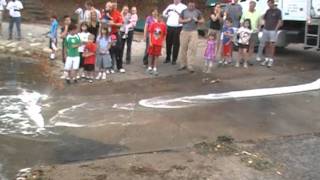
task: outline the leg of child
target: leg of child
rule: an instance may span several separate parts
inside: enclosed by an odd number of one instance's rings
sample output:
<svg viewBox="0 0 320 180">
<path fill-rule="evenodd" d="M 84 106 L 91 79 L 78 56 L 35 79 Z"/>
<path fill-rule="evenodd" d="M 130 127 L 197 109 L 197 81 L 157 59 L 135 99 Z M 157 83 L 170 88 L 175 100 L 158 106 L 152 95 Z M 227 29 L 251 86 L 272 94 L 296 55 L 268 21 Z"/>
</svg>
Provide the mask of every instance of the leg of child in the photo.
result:
<svg viewBox="0 0 320 180">
<path fill-rule="evenodd" d="M 211 73 L 212 71 L 213 63 L 213 59 L 211 60 L 209 60 L 208 64 L 208 68 L 207 73 Z"/>
<path fill-rule="evenodd" d="M 204 65 L 203 72 L 206 73 L 208 69 L 208 64 L 209 62 L 207 58 L 204 63 Z"/>
<path fill-rule="evenodd" d="M 237 58 L 235 67 L 240 67 L 240 62 L 242 58 L 243 60 L 243 48 L 239 48 L 238 54 L 239 52 L 238 58 Z"/>
<path fill-rule="evenodd" d="M 152 62 L 153 64 L 153 56 L 149 55 L 148 62 L 148 67 L 147 71 L 150 73 L 151 73 L 153 66 Z"/>
<path fill-rule="evenodd" d="M 243 66 L 244 68 L 248 68 L 248 63 L 249 55 L 248 48 L 244 48 L 243 51 L 243 58 L 244 62 Z"/>
</svg>

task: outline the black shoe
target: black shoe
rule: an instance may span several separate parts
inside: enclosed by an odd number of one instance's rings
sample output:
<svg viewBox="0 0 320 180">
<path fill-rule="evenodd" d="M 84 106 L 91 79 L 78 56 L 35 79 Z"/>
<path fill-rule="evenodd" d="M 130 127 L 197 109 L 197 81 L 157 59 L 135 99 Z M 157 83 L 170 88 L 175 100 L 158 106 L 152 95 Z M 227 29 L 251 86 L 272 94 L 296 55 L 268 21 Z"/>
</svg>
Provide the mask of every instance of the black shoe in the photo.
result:
<svg viewBox="0 0 320 180">
<path fill-rule="evenodd" d="M 168 60 L 166 60 L 162 63 L 166 64 L 171 62 L 171 61 L 167 59 Z"/>
<path fill-rule="evenodd" d="M 175 60 L 174 62 L 173 60 L 172 65 L 176 65 L 177 64 Z"/>
<path fill-rule="evenodd" d="M 70 85 L 71 83 L 70 79 L 66 79 L 66 83 Z"/>
<path fill-rule="evenodd" d="M 178 71 L 182 71 L 187 69 L 186 66 L 182 66 L 184 67 L 180 67 L 178 70 Z"/>
<path fill-rule="evenodd" d="M 189 70 L 189 73 L 193 74 L 195 71 L 193 70 Z"/>
</svg>

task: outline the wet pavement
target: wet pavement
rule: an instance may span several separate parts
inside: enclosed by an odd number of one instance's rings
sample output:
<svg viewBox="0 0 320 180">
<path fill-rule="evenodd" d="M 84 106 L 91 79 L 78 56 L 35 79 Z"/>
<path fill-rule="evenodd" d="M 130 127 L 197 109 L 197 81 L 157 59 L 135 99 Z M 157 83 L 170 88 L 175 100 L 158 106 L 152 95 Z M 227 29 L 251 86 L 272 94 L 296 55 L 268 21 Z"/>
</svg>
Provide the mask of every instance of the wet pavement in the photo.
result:
<svg viewBox="0 0 320 180">
<path fill-rule="evenodd" d="M 84 83 L 77 85 L 67 86 L 61 90 L 51 90 L 42 74 L 34 70 L 40 68 L 34 63 L 20 63 L 15 60 L 1 61 L 1 72 L 7 72 L 0 76 L 0 86 L 8 87 L 8 81 L 12 88 L 17 86 L 48 95 L 46 99 L 40 100 L 45 127 L 39 131 L 35 130 L 33 134 L 26 135 L 19 133 L 4 134 L 0 135 L 0 174 L 4 174 L 8 177 L 12 177 L 19 169 L 41 164 L 67 163 L 86 160 L 91 160 L 114 154 L 122 154 L 136 152 L 141 152 L 190 146 L 201 141 L 211 139 L 223 135 L 230 135 L 239 141 L 260 139 L 319 132 L 320 126 L 319 110 L 320 91 L 260 98 L 236 99 L 224 101 L 209 101 L 203 105 L 180 109 L 155 109 L 143 107 L 138 104 L 140 100 L 148 98 L 161 97 L 173 98 L 177 97 L 203 94 L 272 87 L 297 85 L 314 81 L 320 77 L 320 54 L 312 51 L 302 51 L 299 46 L 294 46 L 280 53 L 280 57 L 273 68 L 269 69 L 258 66 L 251 67 L 247 70 L 230 67 L 219 68 L 210 75 L 199 73 L 192 74 L 184 73 L 174 73 L 175 67 L 168 65 L 162 65 L 158 68 L 164 73 L 170 71 L 170 76 L 151 78 L 140 72 L 139 79 L 127 80 L 123 77 L 107 82 L 97 82 L 92 85 Z M 133 76 L 143 70 L 137 57 L 135 63 L 126 67 L 130 73 L 124 76 Z M 219 83 L 210 83 L 210 80 L 221 79 Z M 14 73 L 21 71 L 21 75 Z"/>
</svg>

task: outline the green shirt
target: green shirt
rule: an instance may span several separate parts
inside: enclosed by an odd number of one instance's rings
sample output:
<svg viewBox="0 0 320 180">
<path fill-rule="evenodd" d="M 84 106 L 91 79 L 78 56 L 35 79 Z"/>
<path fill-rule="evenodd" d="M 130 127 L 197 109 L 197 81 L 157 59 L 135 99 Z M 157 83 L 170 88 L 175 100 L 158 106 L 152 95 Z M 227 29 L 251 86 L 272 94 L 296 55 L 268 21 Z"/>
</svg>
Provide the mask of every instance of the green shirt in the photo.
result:
<svg viewBox="0 0 320 180">
<path fill-rule="evenodd" d="M 259 23 L 261 15 L 260 14 L 256 9 L 254 12 L 250 12 L 248 9 L 248 11 L 244 13 L 241 19 L 241 22 L 242 24 L 245 19 L 250 19 L 251 23 L 251 26 L 254 33 L 259 31 L 258 26 L 261 23 Z"/>
<path fill-rule="evenodd" d="M 79 46 L 81 45 L 81 41 L 79 36 L 77 35 L 68 35 L 66 38 L 64 44 L 65 42 L 65 46 L 67 49 L 67 56 L 70 57 L 79 57 L 80 55 L 78 49 L 79 48 L 74 46 Z"/>
</svg>

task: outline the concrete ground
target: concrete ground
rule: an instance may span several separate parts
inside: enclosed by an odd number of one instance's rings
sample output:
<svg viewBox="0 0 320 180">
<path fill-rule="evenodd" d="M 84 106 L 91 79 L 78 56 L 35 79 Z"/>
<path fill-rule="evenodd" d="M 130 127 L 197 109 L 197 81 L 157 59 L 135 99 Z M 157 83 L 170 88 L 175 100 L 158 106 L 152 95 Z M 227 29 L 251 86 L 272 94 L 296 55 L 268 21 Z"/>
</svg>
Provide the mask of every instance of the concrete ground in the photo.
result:
<svg viewBox="0 0 320 180">
<path fill-rule="evenodd" d="M 142 99 L 164 96 L 174 97 L 270 87 L 297 85 L 311 82 L 319 78 L 320 74 L 319 52 L 302 50 L 302 45 L 294 45 L 278 53 L 275 65 L 271 68 L 261 67 L 257 63 L 247 69 L 229 66 L 216 68 L 212 74 L 201 74 L 202 56 L 205 39 L 199 42 L 199 51 L 197 57 L 197 73 L 177 72 L 178 66 L 163 63 L 159 65 L 160 77 L 145 75 L 141 60 L 144 46 L 137 35 L 137 40 L 134 44 L 133 64 L 125 66 L 127 73 L 110 75 L 108 81 L 98 81 L 92 84 L 81 82 L 75 85 L 65 86 L 60 90 L 47 88 L 39 90 L 49 95 L 49 99 L 43 102 L 43 113 L 48 134 L 31 137 L 16 135 L 0 135 L 0 156 L 9 168 L 4 174 L 12 175 L 20 168 L 38 165 L 46 165 L 84 161 L 114 155 L 179 149 L 179 153 L 173 152 L 125 157 L 86 163 L 63 166 L 51 166 L 47 172 L 51 179 L 60 179 L 69 175 L 68 179 L 79 179 L 79 175 L 85 179 L 117 179 L 118 175 L 126 172 L 122 179 L 130 179 L 133 172 L 135 179 L 261 179 L 320 179 L 319 166 L 317 162 L 320 152 L 316 147 L 320 138 L 312 133 L 318 133 L 320 126 L 318 112 L 320 95 L 317 91 L 271 97 L 212 102 L 193 107 L 181 109 L 153 109 L 142 107 L 137 103 Z M 219 136 L 231 136 L 238 142 L 245 142 L 241 148 L 262 154 L 276 165 L 265 172 L 246 167 L 236 155 L 223 156 L 214 154 L 204 156 L 187 149 L 202 141 L 211 142 Z M 219 78 L 220 83 L 209 83 Z M 178 177 L 180 171 L 187 174 Z M 179 171 L 172 175 L 170 171 Z M 138 157 L 137 161 L 131 159 Z M 187 165 L 189 159 L 191 166 Z"/>
</svg>

